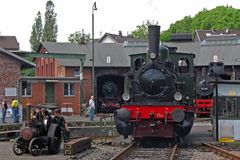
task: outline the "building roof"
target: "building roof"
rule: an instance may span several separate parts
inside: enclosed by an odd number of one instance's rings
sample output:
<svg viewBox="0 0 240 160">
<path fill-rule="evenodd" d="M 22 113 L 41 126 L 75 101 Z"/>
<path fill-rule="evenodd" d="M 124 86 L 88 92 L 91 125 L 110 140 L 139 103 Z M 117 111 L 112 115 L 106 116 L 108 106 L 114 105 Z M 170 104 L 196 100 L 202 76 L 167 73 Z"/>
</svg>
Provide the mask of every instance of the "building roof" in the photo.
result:
<svg viewBox="0 0 240 160">
<path fill-rule="evenodd" d="M 34 82 L 69 82 L 67 83 L 74 82 L 72 83 L 76 82 L 79 82 L 79 77 L 39 77 L 33 76 L 35 77 L 29 77 L 25 76 L 24 78 L 23 76 L 21 80 L 25 81 Z"/>
<path fill-rule="evenodd" d="M 215 46 L 217 45 L 207 46 L 201 46 L 200 52 L 198 53 L 200 56 L 198 58 L 196 65 L 200 66 L 204 66 L 208 65 L 210 61 L 213 61 L 213 57 L 216 55 L 218 56 L 218 60 L 224 62 L 224 65 L 240 65 L 240 45 L 234 45 L 228 44 L 230 45 L 221 45 Z"/>
<path fill-rule="evenodd" d="M 94 46 L 95 47 L 94 54 L 95 60 L 94 58 L 95 66 L 96 67 L 129 67 L 130 63 L 129 54 L 138 53 L 147 51 L 147 47 L 124 47 L 123 43 L 95 43 Z M 42 42 L 41 44 L 50 54 L 50 52 L 55 53 L 82 53 L 86 54 L 86 60 L 84 64 L 85 67 L 91 67 L 92 65 L 92 45 L 91 43 L 83 44 L 82 45 L 77 43 L 68 43 L 48 42 Z M 73 59 L 59 59 L 59 64 L 64 66 L 75 67 L 79 66 L 79 60 Z"/>
<path fill-rule="evenodd" d="M 105 33 L 98 41 L 98 43 L 124 43 L 125 41 L 134 40 L 138 40 L 131 35 L 123 36 L 121 31 L 119 31 L 119 34 L 117 34 Z"/>
<path fill-rule="evenodd" d="M 240 36 L 240 30 L 237 30 L 227 29 L 225 30 L 196 30 L 195 32 L 195 36 L 194 40 L 195 42 L 199 42 L 201 43 L 204 39 L 205 41 L 206 37 L 213 35 L 213 36 L 216 35 L 229 34 L 233 35 Z"/>
<path fill-rule="evenodd" d="M 177 47 L 177 52 L 190 53 L 195 54 L 195 61 L 194 59 L 195 66 L 208 66 L 211 61 L 212 63 L 214 55 L 218 56 L 219 61 L 223 61 L 225 65 L 240 65 L 240 44 L 228 44 L 222 45 L 224 44 L 218 45 L 203 45 L 198 42 L 184 42 L 186 43 L 178 42 L 179 43 L 173 42 L 165 42 L 162 44 L 172 47 Z M 95 67 L 130 67 L 130 59 L 128 55 L 138 53 L 146 53 L 148 49 L 148 44 L 143 42 L 139 43 L 133 43 L 133 41 L 130 43 L 95 43 Z M 92 55 L 92 43 L 83 44 L 83 45 L 76 43 L 69 43 L 47 42 L 43 42 L 41 45 L 46 48 L 48 52 L 59 53 L 82 53 L 86 54 L 86 60 L 84 64 L 85 67 L 92 67 L 92 60 L 91 62 Z M 59 64 L 64 66 L 75 67 L 79 67 L 79 60 L 71 59 L 59 59 Z M 107 62 L 107 57 L 110 57 L 110 63 Z"/>
<path fill-rule="evenodd" d="M 21 67 L 23 68 L 27 67 L 26 68 L 30 67 L 34 67 L 37 66 L 33 63 L 17 55 L 12 53 L 5 49 L 1 48 L 0 49 L 0 53 L 3 53 L 9 56 L 10 56 L 15 59 L 20 61 L 21 63 Z"/>
<path fill-rule="evenodd" d="M 215 45 L 201 45 L 200 43 L 194 42 L 190 42 L 186 43 L 163 43 L 170 47 L 172 47 L 176 46 L 178 52 L 190 52 L 195 54 L 195 58 L 194 63 L 195 61 L 195 66 L 208 66 L 210 62 L 214 61 L 213 60 L 213 58 L 216 54 L 218 56 L 218 60 L 224 62 L 224 65 L 240 65 L 240 44 L 235 44 Z"/>
<path fill-rule="evenodd" d="M 16 36 L 0 36 L 0 47 L 5 49 L 8 50 L 17 50 L 21 49 L 19 47 L 19 43 L 17 41 Z"/>
<path fill-rule="evenodd" d="M 169 41 L 174 42 L 189 42 L 193 41 L 192 38 L 192 33 L 173 33 L 171 36 L 171 40 Z"/>
</svg>

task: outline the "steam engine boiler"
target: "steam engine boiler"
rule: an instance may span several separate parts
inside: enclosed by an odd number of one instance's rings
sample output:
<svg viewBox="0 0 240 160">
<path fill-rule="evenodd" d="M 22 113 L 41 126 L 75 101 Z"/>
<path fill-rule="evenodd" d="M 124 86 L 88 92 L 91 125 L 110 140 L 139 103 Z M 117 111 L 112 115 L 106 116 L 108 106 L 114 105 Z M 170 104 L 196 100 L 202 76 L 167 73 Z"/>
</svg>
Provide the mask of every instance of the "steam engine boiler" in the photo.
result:
<svg viewBox="0 0 240 160">
<path fill-rule="evenodd" d="M 149 36 L 149 46 L 148 53 L 142 53 L 131 55 L 131 71 L 126 74 L 124 81 L 124 92 L 122 96 L 124 102 L 116 112 L 115 110 L 115 123 L 118 132 L 126 138 L 131 134 L 134 138 L 149 137 L 164 137 L 181 139 L 189 133 L 192 127 L 194 119 L 193 103 L 194 93 L 194 81 L 193 64 L 194 54 L 190 53 L 184 53 L 176 52 L 177 48 L 173 47 L 159 46 L 160 32 L 160 26 L 153 25 L 155 26 L 149 26 L 148 30 Z"/>
</svg>

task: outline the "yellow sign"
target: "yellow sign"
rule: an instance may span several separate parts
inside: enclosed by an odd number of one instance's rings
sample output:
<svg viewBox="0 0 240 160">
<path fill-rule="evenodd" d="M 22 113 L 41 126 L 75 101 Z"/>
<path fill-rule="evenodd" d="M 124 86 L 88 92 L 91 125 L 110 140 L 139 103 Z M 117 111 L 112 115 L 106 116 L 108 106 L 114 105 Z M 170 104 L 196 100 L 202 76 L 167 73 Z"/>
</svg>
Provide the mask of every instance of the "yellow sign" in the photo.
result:
<svg viewBox="0 0 240 160">
<path fill-rule="evenodd" d="M 237 94 L 236 95 L 236 90 L 228 90 L 228 96 L 236 96 Z"/>
</svg>

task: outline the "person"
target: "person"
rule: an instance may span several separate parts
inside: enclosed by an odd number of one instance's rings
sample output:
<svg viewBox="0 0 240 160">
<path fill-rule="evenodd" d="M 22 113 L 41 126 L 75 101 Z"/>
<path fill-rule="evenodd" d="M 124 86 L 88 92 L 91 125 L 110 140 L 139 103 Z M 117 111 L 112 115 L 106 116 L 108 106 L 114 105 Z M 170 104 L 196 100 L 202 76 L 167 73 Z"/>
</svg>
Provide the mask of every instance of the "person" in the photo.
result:
<svg viewBox="0 0 240 160">
<path fill-rule="evenodd" d="M 12 101 L 12 105 L 11 103 L 12 109 L 13 119 L 13 123 L 17 123 L 18 121 L 18 114 L 19 104 L 18 100 L 17 100 L 13 98 Z"/>
<path fill-rule="evenodd" d="M 2 102 L 2 123 L 6 123 L 5 120 L 8 107 L 6 99 L 4 98 Z"/>
<path fill-rule="evenodd" d="M 95 108 L 94 96 L 91 96 L 90 100 L 89 101 L 89 117 L 90 121 L 93 121 L 94 118 Z"/>
<path fill-rule="evenodd" d="M 41 109 L 38 105 L 35 109 L 35 110 L 31 119 L 36 122 L 43 122 L 43 115 L 41 111 Z"/>
<path fill-rule="evenodd" d="M 55 123 L 59 125 L 61 129 L 61 131 L 63 135 L 64 141 L 65 143 L 69 141 L 70 137 L 70 132 L 64 117 L 61 115 L 60 110 L 61 109 L 55 109 L 54 112 L 54 116 L 52 120 L 52 123 Z"/>
</svg>

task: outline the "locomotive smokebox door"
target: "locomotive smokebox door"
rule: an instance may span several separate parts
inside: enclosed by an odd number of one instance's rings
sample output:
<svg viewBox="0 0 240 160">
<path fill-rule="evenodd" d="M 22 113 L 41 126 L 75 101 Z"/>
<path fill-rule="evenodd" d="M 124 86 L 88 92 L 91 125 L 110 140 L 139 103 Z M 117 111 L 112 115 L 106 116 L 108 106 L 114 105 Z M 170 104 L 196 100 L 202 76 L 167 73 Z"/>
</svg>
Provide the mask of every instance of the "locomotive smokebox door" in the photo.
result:
<svg viewBox="0 0 240 160">
<path fill-rule="evenodd" d="M 224 73 L 224 63 L 222 62 L 210 62 L 209 65 L 209 74 L 212 75 L 223 75 Z"/>
</svg>

